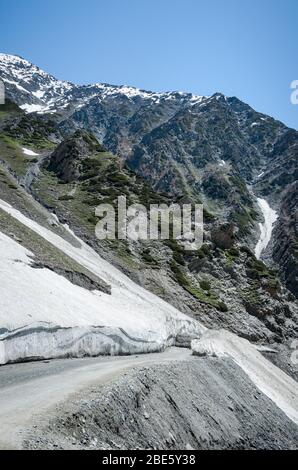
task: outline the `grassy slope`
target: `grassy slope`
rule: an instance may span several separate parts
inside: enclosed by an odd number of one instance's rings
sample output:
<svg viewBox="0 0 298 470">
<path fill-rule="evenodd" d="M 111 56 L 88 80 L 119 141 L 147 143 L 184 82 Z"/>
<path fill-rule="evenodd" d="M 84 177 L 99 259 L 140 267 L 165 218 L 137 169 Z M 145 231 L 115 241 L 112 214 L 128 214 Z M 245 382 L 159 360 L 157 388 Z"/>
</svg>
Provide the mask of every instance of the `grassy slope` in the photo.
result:
<svg viewBox="0 0 298 470">
<path fill-rule="evenodd" d="M 126 195 L 128 205 L 135 203 L 144 204 L 147 208 L 152 203 L 162 203 L 171 204 L 172 200 L 167 195 L 156 193 L 140 178 L 127 169 L 121 167 L 117 157 L 107 152 L 100 152 L 85 159 L 81 165 L 81 175 L 75 183 L 65 183 L 56 176 L 54 172 L 43 169 L 33 186 L 33 190 L 42 203 L 59 214 L 66 216 L 72 227 L 77 227 L 87 238 L 95 240 L 95 226 L 98 220 L 95 216 L 95 207 L 102 203 L 109 203 L 115 205 L 117 201 L 117 196 Z M 227 311 L 226 306 L 211 287 L 206 292 L 194 277 L 188 275 L 187 262 L 183 259 L 186 255 L 185 251 L 176 240 L 155 241 L 149 245 L 145 242 L 132 243 L 127 241 L 117 240 L 113 241 L 105 241 L 101 243 L 108 251 L 113 253 L 121 267 L 136 275 L 140 269 L 167 269 L 170 276 L 185 292 L 198 301 L 222 311 Z M 195 252 L 187 256 L 194 258 L 199 254 Z"/>
<path fill-rule="evenodd" d="M 23 176 L 30 165 L 35 162 L 37 157 L 25 155 L 21 147 L 27 148 L 37 153 L 48 152 L 56 146 L 49 138 L 50 134 L 55 131 L 53 125 L 50 121 L 44 121 L 36 117 L 26 114 L 13 103 L 8 100 L 5 105 L 0 105 L 0 158 L 11 170 L 17 177 Z"/>
<path fill-rule="evenodd" d="M 66 255 L 50 243 L 8 214 L 4 211 L 0 209 L 0 231 L 14 239 L 23 246 L 32 252 L 34 256 L 34 262 L 42 267 L 43 265 L 64 275 L 69 278 L 68 273 L 73 273 L 82 279 L 82 284 L 87 285 L 93 285 L 94 288 L 101 288 L 104 284 L 102 280 L 98 278 L 78 263 Z M 8 172 L 0 167 L 0 190 L 1 198 L 42 225 L 71 242 L 77 244 L 71 235 L 61 226 L 54 226 L 49 223 L 49 214 L 45 211 L 29 197 Z"/>
</svg>

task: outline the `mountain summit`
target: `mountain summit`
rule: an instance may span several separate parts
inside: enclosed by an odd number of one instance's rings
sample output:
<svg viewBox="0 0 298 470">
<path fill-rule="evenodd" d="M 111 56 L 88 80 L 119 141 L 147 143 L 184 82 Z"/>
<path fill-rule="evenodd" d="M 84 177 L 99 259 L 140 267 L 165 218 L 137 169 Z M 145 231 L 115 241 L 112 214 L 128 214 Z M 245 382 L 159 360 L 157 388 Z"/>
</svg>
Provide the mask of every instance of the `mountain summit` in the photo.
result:
<svg viewBox="0 0 298 470">
<path fill-rule="evenodd" d="M 203 97 L 185 93 L 174 92 L 158 93 L 151 92 L 128 86 L 118 86 L 99 83 L 91 85 L 83 86 L 76 85 L 66 81 L 62 81 L 58 80 L 35 65 L 19 56 L 0 53 L 0 75 L 6 86 L 8 93 L 21 108 L 28 112 L 37 112 L 41 113 L 59 111 L 59 108 L 65 108 L 74 101 L 77 107 L 87 104 L 89 100 L 96 97 L 100 101 L 110 97 L 123 97 L 135 101 L 142 100 L 157 103 L 161 100 L 174 100 L 179 99 L 181 103 L 186 102 L 194 103 L 202 101 Z"/>
</svg>

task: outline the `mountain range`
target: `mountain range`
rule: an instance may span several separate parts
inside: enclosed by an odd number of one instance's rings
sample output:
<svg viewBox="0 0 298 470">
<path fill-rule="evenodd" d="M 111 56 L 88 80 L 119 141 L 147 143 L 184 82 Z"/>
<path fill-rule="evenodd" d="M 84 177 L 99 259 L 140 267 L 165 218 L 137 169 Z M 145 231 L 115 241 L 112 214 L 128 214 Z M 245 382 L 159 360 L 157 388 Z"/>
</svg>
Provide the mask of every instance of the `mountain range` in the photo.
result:
<svg viewBox="0 0 298 470">
<path fill-rule="evenodd" d="M 84 86 L 58 80 L 19 56 L 0 54 L 0 76 L 5 84 L 7 103 L 0 122 L 2 146 L 10 139 L 33 149 L 33 165 L 24 154 L 17 162 L 4 152 L 2 161 L 24 187 L 47 208 L 56 213 L 103 255 L 139 283 L 192 316 L 198 317 L 207 325 L 223 325 L 250 338 L 284 334 L 286 318 L 293 309 L 297 295 L 297 174 L 298 132 L 266 115 L 257 112 L 235 97 L 227 97 L 220 93 L 207 97 L 178 92 L 155 93 L 126 86 L 118 86 L 98 83 Z M 149 204 L 153 202 L 204 203 L 205 241 L 199 253 L 184 253 L 177 241 L 158 241 L 151 244 L 123 242 L 98 242 L 94 235 L 94 209 L 101 201 L 112 202 L 121 194 L 127 194 L 129 201 Z M 263 230 L 272 229 L 272 237 L 262 245 L 261 260 L 255 258 L 254 252 Z M 277 214 L 277 221 L 270 228 L 260 201 L 266 201 L 270 210 Z M 77 168 L 74 178 L 70 178 L 73 167 Z M 98 154 L 105 161 L 95 161 Z"/>
<path fill-rule="evenodd" d="M 19 56 L 0 54 L 0 79 L 5 83 L 6 101 L 0 108 L 0 319 L 0 364 L 41 359 L 159 352 L 172 345 L 191 348 L 198 361 L 184 361 L 185 349 L 179 364 L 161 364 L 132 373 L 133 380 L 125 377 L 108 392 L 117 412 L 106 417 L 107 408 L 92 399 L 76 406 L 66 418 L 64 413 L 25 445 L 30 448 L 47 448 L 61 441 L 62 449 L 75 444 L 80 448 L 118 444 L 131 449 L 130 437 L 137 433 L 140 447 L 149 448 L 154 440 L 166 449 L 190 444 L 202 448 L 235 447 L 295 447 L 297 416 L 297 368 L 291 359 L 292 346 L 298 332 L 298 295 L 297 178 L 298 132 L 264 114 L 259 113 L 237 98 L 217 93 L 208 97 L 179 92 L 150 92 L 132 87 L 105 84 L 79 85 L 59 80 Z M 98 240 L 94 232 L 98 219 L 94 210 L 101 203 L 116 205 L 118 196 L 125 195 L 129 205 L 203 203 L 204 239 L 200 249 L 185 250 L 181 241 L 172 237 L 165 240 Z M 119 419 L 130 412 L 127 436 L 121 437 Z M 168 429 L 180 429 L 182 438 L 170 436 Z M 160 430 L 160 412 L 166 424 Z M 201 422 L 203 408 L 206 412 L 206 421 Z M 99 400 L 106 400 L 104 390 Z M 76 422 L 83 417 L 83 427 Z M 179 356 L 170 351 L 169 358 Z"/>
</svg>

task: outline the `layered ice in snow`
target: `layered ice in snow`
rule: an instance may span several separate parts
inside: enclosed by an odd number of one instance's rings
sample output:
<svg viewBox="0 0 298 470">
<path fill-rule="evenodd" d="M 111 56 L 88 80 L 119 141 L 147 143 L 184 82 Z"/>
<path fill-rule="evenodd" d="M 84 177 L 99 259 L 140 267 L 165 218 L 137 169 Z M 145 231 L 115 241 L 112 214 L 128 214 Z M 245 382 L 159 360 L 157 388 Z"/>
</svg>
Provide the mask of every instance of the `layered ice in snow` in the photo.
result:
<svg viewBox="0 0 298 470">
<path fill-rule="evenodd" d="M 28 218 L 5 202 L 0 201 L 0 207 L 93 273 L 111 285 L 111 295 L 96 291 L 90 291 L 73 284 L 65 278 L 47 269 L 35 269 L 31 267 L 30 252 L 18 243 L 0 232 L 0 295 L 1 301 L 0 324 L 0 363 L 31 358 L 36 358 L 109 354 L 124 354 L 159 351 L 172 344 L 185 344 L 202 333 L 205 329 L 202 325 L 186 316 L 158 297 L 139 286 L 122 273 L 100 257 L 95 251 L 78 239 L 75 246 L 54 233 Z"/>
</svg>

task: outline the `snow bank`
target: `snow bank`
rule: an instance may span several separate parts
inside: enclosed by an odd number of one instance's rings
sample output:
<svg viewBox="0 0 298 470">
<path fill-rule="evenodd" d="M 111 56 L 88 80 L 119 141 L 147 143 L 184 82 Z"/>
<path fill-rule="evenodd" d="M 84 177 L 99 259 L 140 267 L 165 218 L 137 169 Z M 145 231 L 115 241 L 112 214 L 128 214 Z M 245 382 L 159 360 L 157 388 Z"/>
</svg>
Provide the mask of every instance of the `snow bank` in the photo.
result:
<svg viewBox="0 0 298 470">
<path fill-rule="evenodd" d="M 20 106 L 21 109 L 28 113 L 36 113 L 34 112 L 42 113 L 46 111 L 48 109 L 46 105 L 32 104 L 24 104 Z"/>
<path fill-rule="evenodd" d="M 276 211 L 271 208 L 265 199 L 257 198 L 258 204 L 263 214 L 264 219 L 264 223 L 259 223 L 260 231 L 260 237 L 255 248 L 255 256 L 259 259 L 263 250 L 266 248 L 271 238 L 273 227 L 274 222 L 277 220 L 278 216 Z"/>
<path fill-rule="evenodd" d="M 63 277 L 47 269 L 35 269 L 30 266 L 30 252 L 13 240 L 0 233 L 0 297 L 1 301 L 0 322 L 0 364 L 30 358 L 37 358 L 107 354 L 123 354 L 159 351 L 172 344 L 185 344 L 202 333 L 205 329 L 202 325 L 184 315 L 173 307 L 133 282 L 126 276 L 100 257 L 96 252 L 80 241 L 81 247 L 77 249 L 64 239 L 29 219 L 0 199 L 0 207 L 98 276 L 112 286 L 112 295 L 96 291 L 91 292 L 73 284 Z"/>
<path fill-rule="evenodd" d="M 31 150 L 23 147 L 22 150 L 25 155 L 32 156 L 37 156 L 40 155 Z"/>
<path fill-rule="evenodd" d="M 224 330 L 208 330 L 198 339 L 192 341 L 191 345 L 194 355 L 210 355 L 218 357 L 230 357 L 238 364 L 249 377 L 259 390 L 272 400 L 292 421 L 298 424 L 298 384 L 291 378 L 277 367 L 264 358 L 248 340 L 239 337 L 234 334 Z"/>
</svg>

